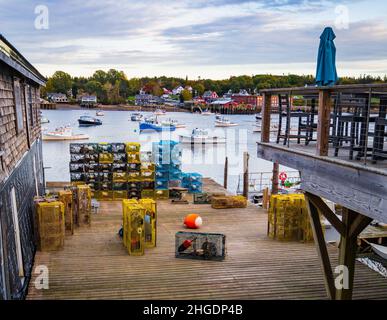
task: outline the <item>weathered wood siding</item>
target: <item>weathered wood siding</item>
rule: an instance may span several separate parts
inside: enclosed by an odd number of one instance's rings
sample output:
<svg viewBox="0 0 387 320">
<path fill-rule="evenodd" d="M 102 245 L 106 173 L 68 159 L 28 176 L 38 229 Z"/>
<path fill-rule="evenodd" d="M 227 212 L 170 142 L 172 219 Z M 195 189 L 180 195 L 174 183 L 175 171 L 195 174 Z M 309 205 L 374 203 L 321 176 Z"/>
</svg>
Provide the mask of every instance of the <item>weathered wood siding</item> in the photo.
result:
<svg viewBox="0 0 387 320">
<path fill-rule="evenodd" d="M 39 112 L 39 86 L 33 83 L 28 81 L 0 61 L 0 148 L 4 153 L 2 157 L 2 167 L 0 167 L 0 182 L 4 181 L 11 173 L 13 169 L 23 156 L 28 150 L 30 145 L 39 137 L 41 132 Z M 14 81 L 15 77 L 20 80 L 22 110 L 23 128 L 18 134 L 17 127 L 15 102 Z M 26 93 L 29 85 L 31 89 L 32 111 L 26 103 Z M 29 142 L 28 139 L 28 132 L 29 134 Z"/>
</svg>

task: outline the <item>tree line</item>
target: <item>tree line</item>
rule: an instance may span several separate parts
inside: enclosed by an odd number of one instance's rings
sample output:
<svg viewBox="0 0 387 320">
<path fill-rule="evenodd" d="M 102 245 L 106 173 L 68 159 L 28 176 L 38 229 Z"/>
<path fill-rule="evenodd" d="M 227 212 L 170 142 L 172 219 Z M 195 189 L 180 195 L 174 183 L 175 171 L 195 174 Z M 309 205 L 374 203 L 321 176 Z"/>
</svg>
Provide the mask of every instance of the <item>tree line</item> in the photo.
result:
<svg viewBox="0 0 387 320">
<path fill-rule="evenodd" d="M 147 93 L 160 97 L 163 93 L 163 88 L 171 90 L 179 86 L 191 86 L 193 90 L 192 93 L 195 96 L 201 96 L 206 90 L 215 91 L 220 96 L 226 93 L 230 90 L 235 93 L 243 89 L 247 90 L 251 94 L 256 93 L 262 89 L 275 88 L 296 87 L 315 84 L 315 78 L 311 75 L 272 75 L 268 74 L 247 76 L 233 76 L 228 79 L 220 80 L 204 79 L 192 80 L 173 77 L 150 77 L 134 78 L 128 79 L 124 72 L 113 69 L 106 71 L 98 70 L 90 77 L 74 77 L 62 71 L 56 71 L 52 76 L 47 79 L 46 87 L 43 88 L 41 92 L 44 98 L 47 93 L 54 92 L 67 94 L 69 98 L 75 98 L 80 94 L 93 94 L 97 96 L 99 102 L 106 104 L 116 104 L 125 103 L 131 100 L 142 89 Z M 374 77 L 369 75 L 362 75 L 358 77 L 346 77 L 340 78 L 338 84 L 354 84 L 387 83 L 387 75 L 383 77 L 378 76 Z M 193 96 L 184 91 L 179 100 L 189 100 Z"/>
</svg>

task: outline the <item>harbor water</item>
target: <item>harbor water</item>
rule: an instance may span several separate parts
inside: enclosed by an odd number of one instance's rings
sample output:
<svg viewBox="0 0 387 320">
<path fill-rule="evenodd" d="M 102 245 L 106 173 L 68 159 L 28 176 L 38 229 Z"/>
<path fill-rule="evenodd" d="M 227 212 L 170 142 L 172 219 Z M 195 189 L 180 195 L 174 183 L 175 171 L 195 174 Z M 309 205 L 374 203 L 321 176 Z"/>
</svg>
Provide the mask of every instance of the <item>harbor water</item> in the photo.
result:
<svg viewBox="0 0 387 320">
<path fill-rule="evenodd" d="M 243 155 L 246 151 L 250 154 L 249 168 L 250 172 L 270 172 L 273 164 L 257 157 L 257 143 L 260 139 L 260 133 L 253 133 L 256 124 L 255 115 L 228 115 L 227 117 L 230 121 L 240 124 L 235 127 L 215 128 L 215 115 L 206 116 L 198 114 L 175 112 L 169 112 L 165 115 L 159 116 L 157 120 L 175 119 L 185 124 L 187 128 L 178 128 L 175 132 L 151 133 L 139 133 L 139 122 L 130 121 L 130 111 L 104 111 L 104 117 L 96 117 L 102 120 L 102 126 L 84 127 L 78 127 L 78 118 L 83 115 L 95 116 L 95 111 L 90 110 L 42 110 L 42 116 L 49 119 L 49 123 L 42 125 L 42 129 L 51 131 L 58 127 L 69 125 L 73 128 L 73 134 L 88 134 L 90 139 L 83 142 L 140 142 L 142 146 L 142 151 L 151 151 L 152 143 L 161 139 L 178 141 L 180 134 L 191 134 L 192 130 L 196 128 L 208 129 L 209 135 L 226 136 L 226 144 L 212 145 L 183 145 L 183 172 L 197 172 L 206 177 L 213 178 L 216 182 L 223 184 L 225 158 L 227 155 L 229 164 L 228 173 L 228 188 L 232 193 L 237 191 L 239 175 L 243 172 Z M 81 141 L 43 141 L 43 151 L 46 181 L 69 181 L 69 162 L 70 158 L 69 149 L 69 143 Z M 149 112 L 141 112 L 145 117 L 153 115 Z"/>
</svg>

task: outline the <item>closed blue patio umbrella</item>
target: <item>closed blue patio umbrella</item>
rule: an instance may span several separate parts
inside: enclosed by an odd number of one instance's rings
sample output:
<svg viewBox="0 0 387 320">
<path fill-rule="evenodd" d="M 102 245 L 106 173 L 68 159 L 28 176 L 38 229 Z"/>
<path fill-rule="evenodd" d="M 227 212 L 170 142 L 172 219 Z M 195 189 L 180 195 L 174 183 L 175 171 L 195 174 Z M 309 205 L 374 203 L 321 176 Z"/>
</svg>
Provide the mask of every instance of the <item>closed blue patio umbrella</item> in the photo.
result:
<svg viewBox="0 0 387 320">
<path fill-rule="evenodd" d="M 335 45 L 333 41 L 336 37 L 336 36 L 331 27 L 327 27 L 324 31 L 320 37 L 320 42 L 318 54 L 317 66 L 316 77 L 316 81 L 317 85 L 322 86 L 332 86 L 337 82 L 338 78 L 336 68 L 336 49 Z"/>
</svg>

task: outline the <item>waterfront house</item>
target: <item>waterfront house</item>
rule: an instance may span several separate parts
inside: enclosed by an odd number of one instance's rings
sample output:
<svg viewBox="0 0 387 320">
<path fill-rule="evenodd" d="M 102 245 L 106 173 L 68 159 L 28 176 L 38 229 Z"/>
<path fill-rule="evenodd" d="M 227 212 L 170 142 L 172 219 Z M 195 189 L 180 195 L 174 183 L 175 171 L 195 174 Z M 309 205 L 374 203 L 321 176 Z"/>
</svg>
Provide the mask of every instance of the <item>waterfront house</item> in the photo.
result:
<svg viewBox="0 0 387 320">
<path fill-rule="evenodd" d="M 47 98 L 49 102 L 58 103 L 66 103 L 68 102 L 68 98 L 67 98 L 66 94 L 60 93 L 47 93 Z"/>
<path fill-rule="evenodd" d="M 180 95 L 181 93 L 184 89 L 182 86 L 179 86 L 177 87 L 172 90 L 172 94 L 175 95 Z"/>
<path fill-rule="evenodd" d="M 31 275 L 35 251 L 34 232 L 34 208 L 33 197 L 43 194 L 44 184 L 42 157 L 41 134 L 39 107 L 40 87 L 45 84 L 45 78 L 0 34 L 0 300 L 7 299 L 24 299 Z"/>
<path fill-rule="evenodd" d="M 80 105 L 83 107 L 94 107 L 97 103 L 97 97 L 94 95 L 83 95 L 80 100 Z"/>
<path fill-rule="evenodd" d="M 215 91 L 208 91 L 204 92 L 204 93 L 202 97 L 206 102 L 206 103 L 210 103 L 218 99 L 219 97 Z"/>
<path fill-rule="evenodd" d="M 258 105 L 258 96 L 254 95 L 250 95 L 246 90 L 242 90 L 237 94 L 233 94 L 231 95 L 231 99 L 235 101 L 236 103 L 241 104 L 250 105 L 254 107 L 257 107 Z"/>
</svg>

